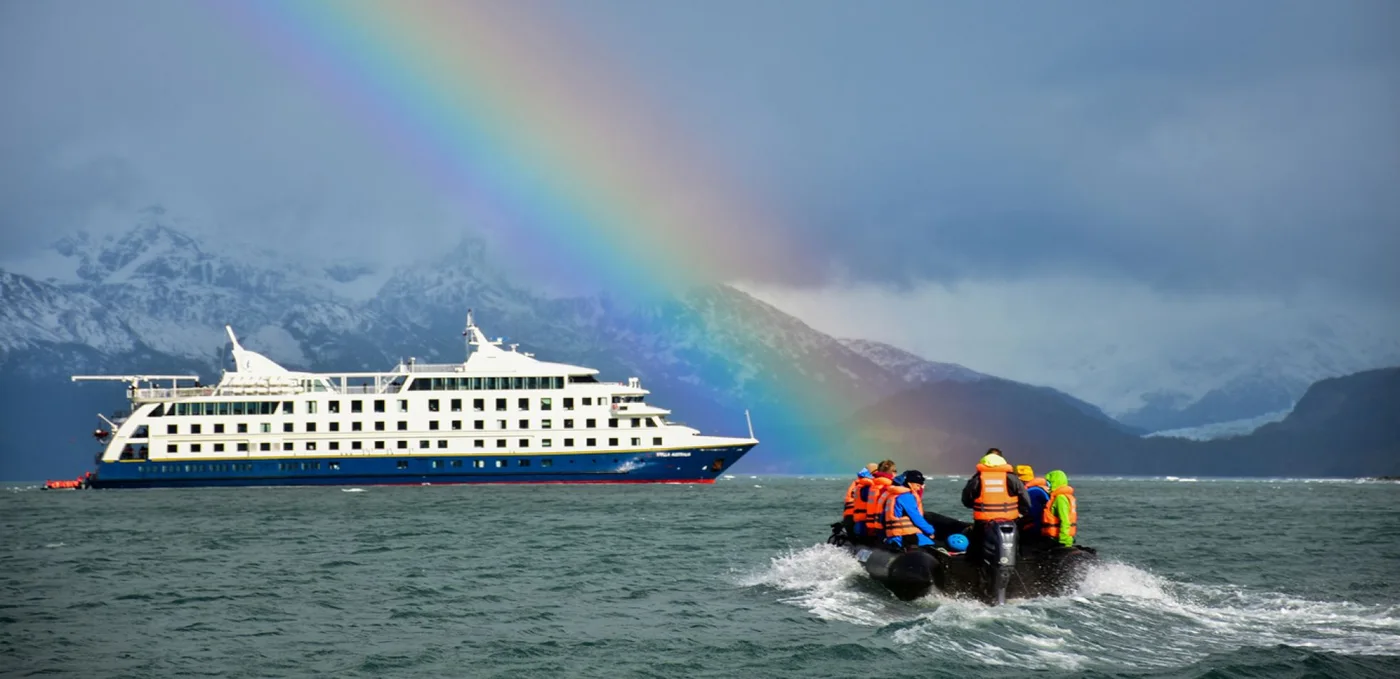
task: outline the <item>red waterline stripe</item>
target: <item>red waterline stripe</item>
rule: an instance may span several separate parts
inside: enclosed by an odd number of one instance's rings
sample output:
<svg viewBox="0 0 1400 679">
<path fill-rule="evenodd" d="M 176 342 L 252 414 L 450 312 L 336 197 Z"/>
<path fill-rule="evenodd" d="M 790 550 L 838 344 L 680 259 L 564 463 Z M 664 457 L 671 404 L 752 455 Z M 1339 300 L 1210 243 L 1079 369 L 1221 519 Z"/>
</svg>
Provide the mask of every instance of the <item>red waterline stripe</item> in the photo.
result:
<svg viewBox="0 0 1400 679">
<path fill-rule="evenodd" d="M 435 485 L 509 485 L 532 484 L 674 484 L 678 485 L 699 484 L 715 484 L 715 479 L 695 479 L 693 480 L 666 480 L 662 481 L 648 480 L 552 480 L 530 481 L 460 481 L 426 482 L 382 483 L 350 484 L 341 487 L 378 486 L 412 486 Z M 333 484 L 278 484 L 282 485 L 318 485 L 329 486 Z"/>
</svg>

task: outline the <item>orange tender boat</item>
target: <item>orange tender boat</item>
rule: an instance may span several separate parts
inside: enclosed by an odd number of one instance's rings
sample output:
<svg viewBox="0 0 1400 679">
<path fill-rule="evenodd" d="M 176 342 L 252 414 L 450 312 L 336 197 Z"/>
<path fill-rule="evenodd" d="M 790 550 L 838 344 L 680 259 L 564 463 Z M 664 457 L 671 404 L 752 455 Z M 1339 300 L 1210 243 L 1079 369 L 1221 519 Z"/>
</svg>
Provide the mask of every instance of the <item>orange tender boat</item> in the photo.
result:
<svg viewBox="0 0 1400 679">
<path fill-rule="evenodd" d="M 89 480 L 92 475 L 91 471 L 78 478 L 70 480 L 47 480 L 44 487 L 45 490 L 74 490 L 83 489 L 89 487 Z"/>
</svg>

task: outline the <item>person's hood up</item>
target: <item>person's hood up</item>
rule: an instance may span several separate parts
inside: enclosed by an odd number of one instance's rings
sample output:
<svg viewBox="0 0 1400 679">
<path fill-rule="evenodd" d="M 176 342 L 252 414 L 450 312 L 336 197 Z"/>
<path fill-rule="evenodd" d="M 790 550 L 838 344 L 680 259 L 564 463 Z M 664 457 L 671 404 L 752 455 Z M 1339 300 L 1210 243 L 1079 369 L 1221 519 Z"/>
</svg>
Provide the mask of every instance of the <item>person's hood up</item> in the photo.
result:
<svg viewBox="0 0 1400 679">
<path fill-rule="evenodd" d="M 858 478 L 873 478 L 872 473 L 867 469 L 863 468 L 858 471 Z"/>
<path fill-rule="evenodd" d="M 978 463 L 987 466 L 998 466 L 1007 465 L 1006 459 L 998 454 L 992 453 L 982 457 Z"/>
<path fill-rule="evenodd" d="M 1055 470 L 1046 474 L 1045 478 L 1047 483 L 1052 491 L 1068 484 L 1067 474 L 1060 470 Z"/>
</svg>

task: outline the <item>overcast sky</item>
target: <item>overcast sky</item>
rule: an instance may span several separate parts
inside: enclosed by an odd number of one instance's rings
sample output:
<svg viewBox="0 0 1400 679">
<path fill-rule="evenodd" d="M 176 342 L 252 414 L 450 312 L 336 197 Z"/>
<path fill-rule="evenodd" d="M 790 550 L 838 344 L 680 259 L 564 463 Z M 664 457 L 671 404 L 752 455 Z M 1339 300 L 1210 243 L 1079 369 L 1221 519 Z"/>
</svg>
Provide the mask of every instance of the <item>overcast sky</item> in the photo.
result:
<svg viewBox="0 0 1400 679">
<path fill-rule="evenodd" d="M 1232 304 L 1277 306 L 1304 297 L 1316 308 L 1343 307 L 1384 326 L 1400 295 L 1400 2 L 1025 3 L 987 7 L 931 2 L 672 2 L 579 0 L 529 3 L 599 49 L 600 69 L 624 76 L 676 128 L 697 139 L 734 183 L 760 199 L 813 258 L 801 267 L 752 267 L 735 275 L 745 288 L 813 318 L 820 311 L 880 310 L 857 328 L 818 322 L 832 332 L 898 339 L 916 350 L 1029 377 L 1034 370 L 1013 351 L 989 349 L 972 328 L 1060 337 L 1095 314 L 1095 293 L 1144 315 L 1199 307 L 1205 320 Z M 415 171 L 368 127 L 220 11 L 187 2 L 0 1 L 0 262 L 23 257 L 67 230 L 121 228 L 137 208 L 156 202 L 198 224 L 364 258 L 403 261 L 428 246 L 455 240 L 467 220 L 458 201 Z M 979 314 L 978 294 L 1052 312 L 1001 322 Z M 966 329 L 956 342 L 935 339 L 930 298 L 962 291 L 963 302 L 935 322 Z M 1073 306 L 1042 291 L 1073 280 Z M 1120 318 L 1121 341 L 1134 341 L 1132 321 Z"/>
</svg>

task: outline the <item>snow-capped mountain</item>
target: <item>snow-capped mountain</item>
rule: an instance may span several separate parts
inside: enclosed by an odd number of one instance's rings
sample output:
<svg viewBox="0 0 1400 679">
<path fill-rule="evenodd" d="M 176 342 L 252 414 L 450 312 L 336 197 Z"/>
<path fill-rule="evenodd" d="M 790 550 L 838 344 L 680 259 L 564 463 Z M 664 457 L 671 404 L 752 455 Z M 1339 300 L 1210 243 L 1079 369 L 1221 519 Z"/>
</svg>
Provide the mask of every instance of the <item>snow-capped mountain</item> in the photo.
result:
<svg viewBox="0 0 1400 679">
<path fill-rule="evenodd" d="M 298 338 L 319 329 L 358 327 L 370 321 L 363 306 L 329 288 L 325 272 L 299 261 L 269 253 L 244 253 L 241 258 L 225 250 L 213 251 L 174 227 L 159 209 L 144 210 L 136 227 L 127 232 L 98 239 L 81 233 L 58 241 L 43 258 L 42 281 L 12 273 L 6 275 L 17 285 L 30 280 L 28 299 L 6 297 L 3 313 L 14 313 L 30 321 L 0 328 L 0 347 L 10 350 L 43 342 L 74 342 L 107 354 L 120 354 L 138 345 L 171 356 L 200 360 L 216 365 L 224 339 L 223 324 L 231 324 L 289 364 L 305 364 L 309 361 Z M 86 327 L 74 327 L 65 335 L 48 332 L 65 326 L 43 319 L 43 309 L 73 309 L 68 318 L 87 317 Z"/>
<path fill-rule="evenodd" d="M 755 471 L 822 471 L 797 466 L 792 451 L 810 451 L 851 413 L 921 385 L 1008 382 L 955 364 L 936 363 L 880 342 L 835 339 L 733 287 L 716 286 L 642 298 L 590 294 L 571 297 L 535 292 L 496 268 L 483 242 L 466 237 L 458 247 L 393 270 L 351 261 L 321 261 L 199 236 L 158 209 L 144 211 L 130 231 L 108 236 L 75 235 L 24 261 L 6 261 L 0 269 L 0 379 L 7 380 L 0 422 L 0 478 L 34 478 L 51 470 L 78 473 L 85 462 L 75 435 L 92 428 L 95 412 L 121 407 L 121 393 L 93 385 L 75 386 L 66 380 L 72 373 L 192 372 L 211 377 L 224 367 L 224 324 L 233 325 L 245 344 L 290 367 L 313 370 L 381 370 L 406 357 L 445 362 L 463 357 L 460 331 L 466 307 L 474 307 L 487 331 L 551 360 L 597 367 L 607 379 L 639 376 L 680 419 L 706 430 L 737 432 L 748 408 L 765 445 L 743 462 Z M 1287 408 L 1308 386 L 1309 375 L 1330 375 L 1380 355 L 1367 344 L 1355 359 L 1341 358 L 1353 333 L 1336 325 L 1310 329 L 1323 339 L 1263 342 L 1208 361 L 1176 360 L 1170 371 L 1151 357 L 1116 357 L 1086 366 L 1086 379 L 1118 384 L 1138 423 L 1168 422 L 1154 430 L 1243 418 Z M 1142 433 L 1111 419 L 1097 407 L 1055 389 L 1022 385 L 990 394 L 1041 392 L 1123 433 Z M 1164 372 L 1181 376 L 1142 397 L 1143 387 Z M 53 456 L 23 455 L 20 450 L 53 450 Z M 1396 338 L 1377 335 L 1374 344 L 1384 348 Z M 1105 366 L 1123 364 L 1108 376 Z"/>
<path fill-rule="evenodd" d="M 1250 418 L 1186 428 L 1159 431 L 1146 435 L 1150 437 L 1180 438 L 1191 440 L 1203 441 L 1247 435 L 1252 433 L 1264 425 L 1284 420 L 1293 409 L 1289 408 Z"/>
<path fill-rule="evenodd" d="M 1057 389 L 1016 382 L 974 371 L 958 364 L 930 361 L 913 353 L 885 343 L 869 340 L 847 339 L 841 341 L 843 345 L 864 356 L 909 384 L 918 385 L 948 382 L 957 383 L 969 383 L 993 380 L 1005 382 L 1041 392 L 1072 407 L 1080 412 L 1126 433 L 1143 433 L 1139 429 L 1124 425 L 1105 413 L 1098 407 Z"/>
<path fill-rule="evenodd" d="M 1123 422 L 1154 432 L 1255 418 L 1290 409 L 1310 386 L 1320 380 L 1400 363 L 1400 328 L 1387 328 L 1397 319 L 1365 321 L 1342 312 L 1328 314 L 1272 312 L 1257 318 L 1241 318 L 1207 336 L 1174 343 L 1167 355 L 1134 357 L 1106 354 L 1084 360 L 1085 373 L 1074 393 L 1117 393 L 1103 399 L 1107 411 Z"/>
<path fill-rule="evenodd" d="M 848 348 L 862 355 L 911 384 L 944 381 L 971 382 L 990 377 L 955 363 L 943 363 L 929 360 L 905 350 L 882 342 L 860 339 L 841 339 L 841 343 Z"/>
<path fill-rule="evenodd" d="M 79 235 L 63 239 L 39 257 L 0 270 L 0 373 L 29 380 L 5 392 L 5 399 L 26 398 L 25 408 L 7 408 L 2 430 L 27 425 L 24 446 L 49 448 L 90 426 L 97 410 L 119 408 L 119 394 L 106 394 L 106 406 L 75 407 L 103 388 L 67 384 L 68 373 L 192 370 L 211 377 L 223 367 L 224 324 L 232 325 L 245 344 L 292 368 L 316 370 L 381 370 L 410 355 L 427 360 L 460 360 L 465 350 L 460 333 L 466 307 L 474 307 L 487 330 L 548 359 L 596 367 L 612 380 L 638 375 L 679 418 L 702 429 L 738 432 L 746 408 L 765 433 L 765 449 L 782 449 L 786 433 L 809 428 L 791 402 L 800 398 L 811 413 L 824 390 L 800 386 L 832 384 L 834 406 L 854 410 L 900 388 L 898 379 L 861 355 L 776 309 L 730 287 L 714 286 L 640 300 L 594 295 L 571 298 L 540 294 L 512 284 L 491 264 L 484 245 L 467 237 L 457 249 L 387 272 L 352 262 L 326 262 L 211 243 L 183 229 L 160 210 L 146 210 L 132 230 L 107 237 Z M 14 464 L 16 452 L 0 450 L 0 463 Z M 763 456 L 755 456 L 751 468 L 762 469 Z"/>
<path fill-rule="evenodd" d="M 84 294 L 64 289 L 58 286 L 16 274 L 0 271 L 0 346 L 0 356 L 43 345 L 71 344 L 88 346 L 114 353 L 120 353 L 132 350 L 135 344 L 130 332 L 116 317 L 94 299 Z"/>
</svg>

